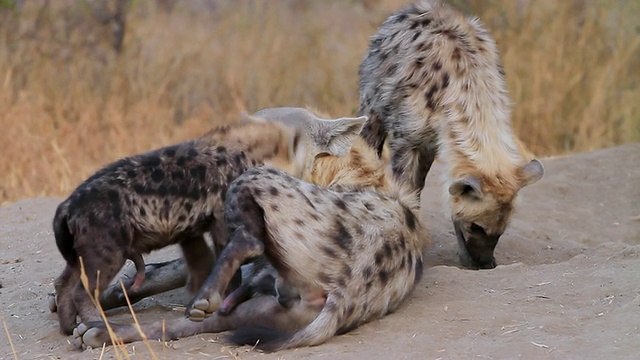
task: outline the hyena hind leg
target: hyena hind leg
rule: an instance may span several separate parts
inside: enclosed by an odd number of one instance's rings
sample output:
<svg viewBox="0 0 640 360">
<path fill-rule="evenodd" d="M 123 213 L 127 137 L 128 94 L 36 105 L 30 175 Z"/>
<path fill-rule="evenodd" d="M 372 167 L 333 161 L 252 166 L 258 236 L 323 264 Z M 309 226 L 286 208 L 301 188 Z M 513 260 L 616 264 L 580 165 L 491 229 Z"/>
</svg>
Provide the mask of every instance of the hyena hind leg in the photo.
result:
<svg viewBox="0 0 640 360">
<path fill-rule="evenodd" d="M 109 252 L 109 257 L 84 256 L 79 253 L 83 260 L 84 269 L 88 280 L 88 289 L 85 289 L 83 284 L 78 280 L 72 290 L 72 294 L 74 303 L 82 321 L 96 321 L 100 320 L 100 315 L 98 310 L 92 301 L 89 295 L 94 296 L 97 289 L 99 295 L 106 289 L 125 263 L 127 258 L 124 252 L 119 249 L 114 251 Z"/>
<path fill-rule="evenodd" d="M 49 297 L 49 306 L 53 313 L 57 311 L 61 332 L 66 335 L 71 335 L 76 325 L 76 317 L 78 313 L 73 297 L 73 290 L 76 284 L 80 283 L 80 272 L 66 264 L 66 266 L 62 273 L 55 281 L 54 285 L 56 294 Z"/>
</svg>

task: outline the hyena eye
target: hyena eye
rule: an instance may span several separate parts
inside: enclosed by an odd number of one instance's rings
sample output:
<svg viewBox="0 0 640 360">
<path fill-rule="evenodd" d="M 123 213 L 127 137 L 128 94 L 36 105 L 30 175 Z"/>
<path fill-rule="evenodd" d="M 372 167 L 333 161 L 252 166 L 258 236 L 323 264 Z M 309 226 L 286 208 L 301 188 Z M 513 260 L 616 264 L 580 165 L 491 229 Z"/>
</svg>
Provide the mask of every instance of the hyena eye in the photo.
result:
<svg viewBox="0 0 640 360">
<path fill-rule="evenodd" d="M 475 223 L 472 223 L 470 227 L 470 232 L 480 234 L 486 235 L 484 228 Z"/>
</svg>

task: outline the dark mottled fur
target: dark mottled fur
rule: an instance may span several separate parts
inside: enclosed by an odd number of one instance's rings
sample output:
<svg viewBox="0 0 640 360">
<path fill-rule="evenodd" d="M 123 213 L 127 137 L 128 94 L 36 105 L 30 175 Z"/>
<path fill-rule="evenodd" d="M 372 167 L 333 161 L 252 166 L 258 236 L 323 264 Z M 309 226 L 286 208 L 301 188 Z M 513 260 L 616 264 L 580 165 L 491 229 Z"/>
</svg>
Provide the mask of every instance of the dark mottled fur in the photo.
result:
<svg viewBox="0 0 640 360">
<path fill-rule="evenodd" d="M 172 244 L 180 244 L 189 272 L 189 290 L 197 291 L 214 264 L 214 255 L 203 238 L 204 232 L 211 232 L 218 252 L 226 242 L 227 238 L 223 215 L 224 199 L 228 184 L 249 168 L 266 161 L 287 163 L 291 158 L 297 133 L 283 126 L 265 122 L 243 122 L 235 125 L 217 128 L 198 139 L 119 160 L 100 170 L 86 180 L 57 208 L 53 223 L 54 232 L 58 248 L 68 265 L 55 283 L 59 319 L 62 333 L 71 334 L 76 325 L 76 316 L 78 312 L 83 321 L 99 320 L 98 313 L 79 280 L 81 257 L 89 282 L 89 289 L 93 295 L 94 289 L 104 290 L 128 258 L 136 260 L 138 271 L 145 271 L 141 255 Z M 136 276 L 136 283 L 142 280 Z"/>
</svg>

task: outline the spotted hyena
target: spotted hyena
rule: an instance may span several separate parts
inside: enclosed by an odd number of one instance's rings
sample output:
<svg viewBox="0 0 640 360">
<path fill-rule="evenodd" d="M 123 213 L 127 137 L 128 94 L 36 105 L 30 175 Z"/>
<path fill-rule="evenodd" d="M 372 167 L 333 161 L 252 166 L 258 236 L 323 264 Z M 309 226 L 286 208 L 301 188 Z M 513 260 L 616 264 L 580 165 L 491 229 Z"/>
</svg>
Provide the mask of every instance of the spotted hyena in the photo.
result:
<svg viewBox="0 0 640 360">
<path fill-rule="evenodd" d="M 423 253 L 429 242 L 427 232 L 418 216 L 419 203 L 416 194 L 394 178 L 385 163 L 363 139 L 356 138 L 350 150 L 340 157 L 325 151 L 311 152 L 303 166 L 303 181 L 271 167 L 259 167 L 248 170 L 231 184 L 226 196 L 225 215 L 231 236 L 205 285 L 186 310 L 192 321 L 185 319 L 141 325 L 148 339 L 173 339 L 205 332 L 236 330 L 231 337 L 232 342 L 257 344 L 258 348 L 269 351 L 292 347 L 318 345 L 335 335 L 344 333 L 364 323 L 384 316 L 398 307 L 419 281 L 423 271 Z M 277 272 L 277 277 L 300 295 L 297 299 L 284 304 L 271 296 L 258 296 L 241 303 L 230 313 L 215 312 L 223 303 L 223 296 L 235 272 L 244 262 L 263 255 Z M 78 340 L 87 345 L 98 346 L 111 342 L 103 324 L 81 324 Z M 127 342 L 141 339 L 135 326 L 116 326 L 117 336 Z"/>
<path fill-rule="evenodd" d="M 103 168 L 83 182 L 57 209 L 53 223 L 56 244 L 67 264 L 63 272 L 55 282 L 59 320 L 62 333 L 71 334 L 76 325 L 76 314 L 84 321 L 99 320 L 98 312 L 80 281 L 80 269 L 83 265 L 89 280 L 89 290 L 92 295 L 95 289 L 104 290 L 128 259 L 133 259 L 139 272 L 134 284 L 134 289 L 140 286 L 144 272 L 142 254 L 173 244 L 181 245 L 189 275 L 188 288 L 193 292 L 198 290 L 209 273 L 214 263 L 214 255 L 203 238 L 203 233 L 212 232 L 215 246 L 220 251 L 227 239 L 223 213 L 224 198 L 229 183 L 248 169 L 266 162 L 297 174 L 295 156 L 301 135 L 300 131 L 278 124 L 249 121 L 214 129 L 201 138 L 122 159 Z"/>
<path fill-rule="evenodd" d="M 518 150 L 518 144 L 510 126 L 510 102 L 505 84 L 505 76 L 494 39 L 476 18 L 466 17 L 441 1 L 421 0 L 392 14 L 381 26 L 371 40 L 369 48 L 359 69 L 360 103 L 359 113 L 370 117 L 361 134 L 369 144 L 381 152 L 385 138 L 389 141 L 394 174 L 400 179 L 405 179 L 419 192 L 423 187 L 426 176 L 437 154 L 446 167 L 446 193 L 456 234 L 458 239 L 460 260 L 464 265 L 474 268 L 495 268 L 494 249 L 509 222 L 518 190 L 539 180 L 545 171 L 538 159 L 527 163 Z"/>
</svg>

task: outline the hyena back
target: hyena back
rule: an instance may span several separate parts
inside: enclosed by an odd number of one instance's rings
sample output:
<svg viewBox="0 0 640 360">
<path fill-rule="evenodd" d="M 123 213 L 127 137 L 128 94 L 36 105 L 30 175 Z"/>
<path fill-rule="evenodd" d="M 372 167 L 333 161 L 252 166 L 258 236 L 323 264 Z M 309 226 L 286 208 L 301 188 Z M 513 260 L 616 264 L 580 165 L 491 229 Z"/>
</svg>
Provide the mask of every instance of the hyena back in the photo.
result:
<svg viewBox="0 0 640 360">
<path fill-rule="evenodd" d="M 301 132 L 278 124 L 245 122 L 212 130 L 201 138 L 138 155 L 124 158 L 105 167 L 83 182 L 56 210 L 53 226 L 57 246 L 67 264 L 62 274 L 56 279 L 57 308 L 61 330 L 64 334 L 72 334 L 78 313 L 83 321 L 99 320 L 99 315 L 79 280 L 81 260 L 89 281 L 89 290 L 92 295 L 95 289 L 103 291 L 128 259 L 134 260 L 138 273 L 134 285 L 139 286 L 144 268 L 142 254 L 173 244 L 180 244 L 189 273 L 188 287 L 193 292 L 199 289 L 213 266 L 214 255 L 203 238 L 204 232 L 212 232 L 215 248 L 220 252 L 227 239 L 223 215 L 224 197 L 229 183 L 249 168 L 267 162 L 296 173 L 295 151 Z"/>
<path fill-rule="evenodd" d="M 206 283 L 187 309 L 189 315 L 196 313 L 196 322 L 184 319 L 141 325 L 148 339 L 174 339 L 199 333 L 235 330 L 231 340 L 236 343 L 254 343 L 259 339 L 258 348 L 269 351 L 290 347 L 321 344 L 336 334 L 344 333 L 366 322 L 384 316 L 398 307 L 419 281 L 423 270 L 423 253 L 430 240 L 418 216 L 418 202 L 416 194 L 393 178 L 384 161 L 378 158 L 376 152 L 357 136 L 350 150 L 339 149 L 341 156 L 334 155 L 326 147 L 327 142 L 314 142 L 305 159 L 302 180 L 270 167 L 259 167 L 248 170 L 230 185 L 226 198 L 225 216 L 232 235 Z M 264 255 L 277 271 L 278 279 L 297 291 L 299 298 L 284 305 L 271 296 L 252 297 L 227 314 L 217 311 L 230 279 L 240 265 L 249 259 Z M 81 324 L 81 342 L 94 347 L 111 342 L 103 323 Z M 131 325 L 117 327 L 117 336 L 126 342 L 141 340 L 139 332 Z M 310 127 L 318 129 L 315 133 L 331 137 L 336 130 L 329 122 L 320 122 Z M 297 125 L 309 130 L 309 123 L 301 120 Z"/>
<path fill-rule="evenodd" d="M 422 190 L 426 176 L 436 156 L 446 165 L 446 192 L 459 245 L 459 256 L 464 265 L 477 268 L 491 268 L 496 266 L 493 252 L 499 238 L 507 226 L 519 189 L 540 179 L 545 171 L 537 159 L 527 163 L 518 151 L 518 144 L 510 126 L 510 103 L 498 51 L 494 40 L 478 19 L 466 17 L 441 1 L 421 0 L 391 15 L 381 26 L 371 40 L 369 49 L 359 69 L 360 101 L 359 114 L 370 117 L 361 134 L 380 154 L 385 139 L 389 138 L 393 172 L 398 178 L 405 179 L 418 191 Z"/>
</svg>

